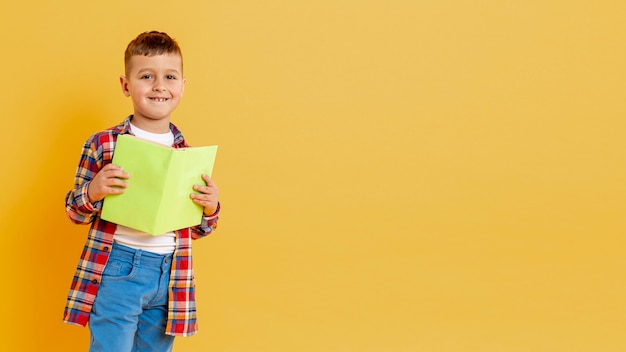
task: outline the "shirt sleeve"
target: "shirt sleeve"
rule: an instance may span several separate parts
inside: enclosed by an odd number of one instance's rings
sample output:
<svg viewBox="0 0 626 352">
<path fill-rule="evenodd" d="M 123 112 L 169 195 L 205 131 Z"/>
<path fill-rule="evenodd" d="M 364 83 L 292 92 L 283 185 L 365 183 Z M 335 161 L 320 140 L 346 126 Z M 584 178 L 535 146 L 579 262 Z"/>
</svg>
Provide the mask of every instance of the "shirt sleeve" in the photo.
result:
<svg viewBox="0 0 626 352">
<path fill-rule="evenodd" d="M 98 214 L 102 206 L 102 201 L 91 203 L 89 200 L 87 191 L 90 183 L 102 166 L 102 159 L 98 152 L 98 148 L 95 147 L 93 138 L 90 138 L 83 147 L 75 177 L 74 188 L 67 193 L 66 198 L 66 213 L 70 220 L 77 224 L 84 224 L 91 223 Z"/>
<path fill-rule="evenodd" d="M 217 227 L 218 220 L 221 207 L 220 203 L 218 201 L 218 206 L 216 211 L 212 215 L 208 216 L 203 215 L 202 220 L 200 225 L 191 228 L 191 236 L 193 240 L 205 237 L 212 233 Z"/>
</svg>

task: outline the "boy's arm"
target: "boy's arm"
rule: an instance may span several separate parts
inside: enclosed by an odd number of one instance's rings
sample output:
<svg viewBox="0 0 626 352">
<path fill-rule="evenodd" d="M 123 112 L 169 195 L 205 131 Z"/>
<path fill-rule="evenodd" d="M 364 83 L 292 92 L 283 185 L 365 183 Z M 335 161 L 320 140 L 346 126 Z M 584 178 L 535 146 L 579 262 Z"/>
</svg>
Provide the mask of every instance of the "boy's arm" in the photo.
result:
<svg viewBox="0 0 626 352">
<path fill-rule="evenodd" d="M 218 203 L 217 209 L 212 215 L 208 216 L 203 215 L 201 224 L 197 226 L 191 227 L 191 236 L 193 240 L 205 237 L 212 233 L 217 227 L 220 209 L 220 204 Z"/>
<path fill-rule="evenodd" d="M 205 183 L 205 185 L 194 185 L 192 188 L 200 193 L 191 193 L 190 196 L 194 203 L 198 204 L 204 208 L 202 221 L 200 225 L 192 228 L 192 239 L 196 239 L 204 237 L 213 232 L 217 227 L 217 223 L 220 210 L 220 204 L 218 200 L 219 191 L 216 185 L 208 175 L 204 174 L 201 176 Z"/>
<path fill-rule="evenodd" d="M 89 184 L 100 169 L 102 165 L 102 158 L 99 156 L 90 137 L 83 147 L 75 177 L 74 188 L 67 193 L 66 198 L 66 213 L 70 220 L 77 224 L 84 224 L 91 223 L 96 217 L 102 206 L 102 201 L 91 203 L 89 199 L 88 190 Z"/>
<path fill-rule="evenodd" d="M 69 192 L 66 197 L 66 212 L 71 221 L 78 224 L 86 224 L 92 222 L 101 210 L 104 197 L 110 194 L 121 194 L 128 185 L 125 180 L 131 176 L 118 166 L 111 164 L 111 141 L 107 138 L 105 143 L 107 148 L 103 147 L 102 140 L 98 139 L 107 137 L 99 137 L 88 140 L 84 146 L 76 173 L 74 189 Z"/>
</svg>

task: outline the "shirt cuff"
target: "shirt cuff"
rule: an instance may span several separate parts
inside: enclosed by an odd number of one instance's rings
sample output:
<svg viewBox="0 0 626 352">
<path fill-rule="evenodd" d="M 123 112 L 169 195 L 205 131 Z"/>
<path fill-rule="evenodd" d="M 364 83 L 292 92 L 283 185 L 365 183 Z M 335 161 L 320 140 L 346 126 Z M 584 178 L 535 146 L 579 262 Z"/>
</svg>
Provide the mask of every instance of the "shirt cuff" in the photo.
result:
<svg viewBox="0 0 626 352">
<path fill-rule="evenodd" d="M 101 209 L 102 205 L 102 201 L 97 201 L 93 203 L 90 202 L 88 194 L 88 189 L 89 183 L 85 183 L 81 188 L 78 195 L 78 207 L 86 212 L 91 212 L 96 211 Z"/>
<path fill-rule="evenodd" d="M 203 214 L 203 218 L 206 220 L 211 220 L 215 218 L 219 215 L 220 209 L 221 207 L 219 201 L 218 204 L 217 208 L 214 213 L 208 216 Z"/>
</svg>

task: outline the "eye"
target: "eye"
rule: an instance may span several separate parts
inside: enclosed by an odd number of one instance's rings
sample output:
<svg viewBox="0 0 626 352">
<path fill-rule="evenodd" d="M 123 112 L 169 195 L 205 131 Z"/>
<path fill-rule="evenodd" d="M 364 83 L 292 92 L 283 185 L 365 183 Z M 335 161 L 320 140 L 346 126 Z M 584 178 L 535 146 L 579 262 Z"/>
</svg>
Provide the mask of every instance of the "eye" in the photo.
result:
<svg viewBox="0 0 626 352">
<path fill-rule="evenodd" d="M 176 76 L 172 75 L 168 75 L 165 77 L 169 80 L 176 80 L 177 78 Z"/>
<path fill-rule="evenodd" d="M 145 74 L 141 76 L 141 79 L 151 79 L 154 77 L 150 74 Z"/>
</svg>

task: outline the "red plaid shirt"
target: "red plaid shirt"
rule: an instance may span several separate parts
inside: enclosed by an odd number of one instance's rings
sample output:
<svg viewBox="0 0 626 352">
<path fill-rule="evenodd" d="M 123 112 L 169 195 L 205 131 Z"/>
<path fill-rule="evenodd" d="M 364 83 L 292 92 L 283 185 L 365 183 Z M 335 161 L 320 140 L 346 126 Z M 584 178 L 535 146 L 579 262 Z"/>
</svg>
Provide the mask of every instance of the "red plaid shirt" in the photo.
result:
<svg viewBox="0 0 626 352">
<path fill-rule="evenodd" d="M 130 125 L 131 115 L 121 124 L 91 136 L 84 145 L 76 173 L 74 188 L 66 195 L 66 212 L 71 221 L 78 224 L 92 224 L 74 276 L 65 309 L 64 322 L 83 326 L 87 324 L 105 267 L 112 247 L 116 224 L 102 220 L 99 216 L 103 201 L 92 203 L 88 200 L 87 189 L 91 181 L 100 169 L 111 162 L 118 134 L 131 134 Z M 210 217 L 204 217 L 200 225 L 175 231 L 177 238 L 170 278 L 168 297 L 168 319 L 166 329 L 167 334 L 179 336 L 189 336 L 197 332 L 195 297 L 195 288 L 192 265 L 191 240 L 208 236 L 217 226 L 219 207 L 216 213 Z M 169 124 L 174 136 L 174 148 L 187 147 L 183 136 L 176 126 Z"/>
</svg>

